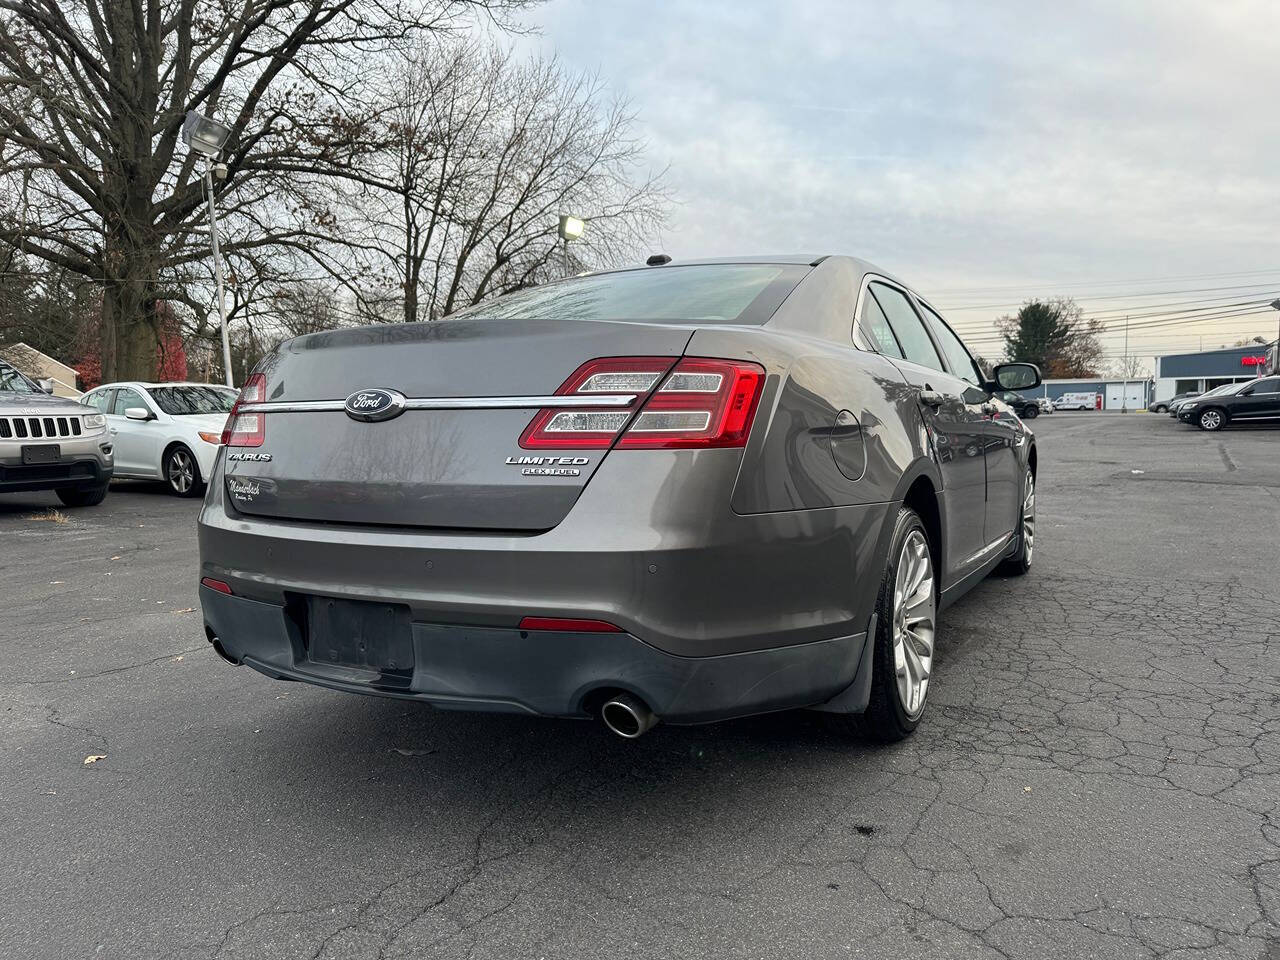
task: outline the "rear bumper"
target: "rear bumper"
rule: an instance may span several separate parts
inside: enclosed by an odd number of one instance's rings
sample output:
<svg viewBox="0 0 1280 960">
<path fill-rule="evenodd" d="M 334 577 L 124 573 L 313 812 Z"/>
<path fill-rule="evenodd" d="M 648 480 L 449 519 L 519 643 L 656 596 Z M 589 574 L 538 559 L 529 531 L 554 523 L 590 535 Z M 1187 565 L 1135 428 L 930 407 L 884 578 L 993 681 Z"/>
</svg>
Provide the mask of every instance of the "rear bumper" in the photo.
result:
<svg viewBox="0 0 1280 960">
<path fill-rule="evenodd" d="M 641 698 L 666 723 L 698 723 L 820 703 L 852 685 L 863 651 L 866 633 L 790 646 L 722 656 L 691 658 L 669 655 L 626 633 L 575 633 L 413 622 L 412 630 L 415 664 L 410 682 L 386 683 L 369 671 L 309 661 L 301 628 L 285 606 L 226 595 L 201 586 L 200 597 L 207 628 L 226 656 L 276 679 L 296 680 L 344 691 L 416 700 L 438 708 L 572 717 L 588 715 L 584 706 L 595 692 L 626 690 Z"/>
<path fill-rule="evenodd" d="M 883 575 L 885 518 L 897 512 L 889 502 L 750 515 L 733 514 L 726 501 L 738 464 L 737 450 L 705 451 L 642 451 L 635 457 L 609 456 L 562 523 L 540 534 L 515 534 L 313 523 L 245 516 L 229 508 L 220 470 L 215 471 L 199 521 L 200 574 L 228 582 L 235 595 L 283 607 L 291 594 L 406 603 L 413 622 L 513 628 L 527 615 L 606 620 L 662 652 L 680 657 L 707 657 L 802 644 L 864 632 Z"/>
</svg>

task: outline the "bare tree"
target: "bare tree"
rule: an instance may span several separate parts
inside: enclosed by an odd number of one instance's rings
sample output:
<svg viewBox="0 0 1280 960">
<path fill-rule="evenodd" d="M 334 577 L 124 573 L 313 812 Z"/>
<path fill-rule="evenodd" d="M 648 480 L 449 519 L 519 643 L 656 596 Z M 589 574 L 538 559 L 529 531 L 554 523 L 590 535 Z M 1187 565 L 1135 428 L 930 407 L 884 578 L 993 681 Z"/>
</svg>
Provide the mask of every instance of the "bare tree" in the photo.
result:
<svg viewBox="0 0 1280 960">
<path fill-rule="evenodd" d="M 196 159 L 178 143 L 184 116 L 191 109 L 219 117 L 232 129 L 225 157 L 231 176 L 216 188 L 231 224 L 241 217 L 245 228 L 228 239 L 228 254 L 242 256 L 332 233 L 322 210 L 309 222 L 275 221 L 264 213 L 276 199 L 280 170 L 347 168 L 364 143 L 364 118 L 346 95 L 360 72 L 359 59 L 421 33 L 449 31 L 470 8 L 482 7 L 500 16 L 523 0 L 246 0 L 0 0 L 0 242 L 101 285 L 101 353 L 104 378 L 147 377 L 153 372 L 161 332 L 157 301 L 182 299 L 183 272 L 207 257 L 204 195 Z"/>
<path fill-rule="evenodd" d="M 1148 365 L 1143 358 L 1136 356 L 1122 356 L 1115 360 L 1113 366 L 1113 376 L 1125 380 L 1145 379 L 1148 371 Z"/>
<path fill-rule="evenodd" d="M 556 234 L 559 213 L 568 212 L 591 221 L 586 236 L 575 244 L 576 261 L 610 266 L 632 255 L 658 232 L 668 200 L 661 175 L 640 174 L 643 144 L 633 133 L 634 118 L 625 102 L 609 99 L 596 76 L 569 74 L 553 60 L 517 61 L 510 53 L 475 42 L 435 45 L 419 42 L 386 56 L 371 142 L 378 143 L 354 164 L 330 201 L 343 224 L 341 255 L 334 255 L 330 273 L 348 286 L 363 314 L 380 318 L 433 319 L 490 296 L 560 276 L 563 269 Z M 355 257 L 361 268 L 352 270 L 346 256 Z M 311 196 L 318 192 L 316 184 L 305 184 Z"/>
</svg>

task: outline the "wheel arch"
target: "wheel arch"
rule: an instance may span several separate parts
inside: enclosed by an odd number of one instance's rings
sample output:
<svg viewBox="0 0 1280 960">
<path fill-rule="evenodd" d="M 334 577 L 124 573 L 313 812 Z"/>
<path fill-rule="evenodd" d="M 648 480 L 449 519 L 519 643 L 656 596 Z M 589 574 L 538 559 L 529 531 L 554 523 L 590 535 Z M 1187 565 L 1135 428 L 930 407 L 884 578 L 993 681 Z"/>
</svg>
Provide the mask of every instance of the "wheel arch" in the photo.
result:
<svg viewBox="0 0 1280 960">
<path fill-rule="evenodd" d="M 167 480 L 165 465 L 167 459 L 172 451 L 179 447 L 185 448 L 190 455 L 196 472 L 196 483 L 206 482 L 209 478 L 204 476 L 200 464 L 199 458 L 189 442 L 182 438 L 173 438 L 168 441 L 162 450 L 159 468 L 159 475 L 162 480 Z"/>
<path fill-rule="evenodd" d="M 921 459 L 905 472 L 899 483 L 894 500 L 911 508 L 922 518 L 934 557 L 934 566 L 940 572 L 945 569 L 946 543 L 945 504 L 939 495 L 943 488 L 940 471 L 932 461 Z M 886 557 L 896 517 L 896 512 L 886 518 L 884 532 L 882 536 L 882 555 Z"/>
</svg>

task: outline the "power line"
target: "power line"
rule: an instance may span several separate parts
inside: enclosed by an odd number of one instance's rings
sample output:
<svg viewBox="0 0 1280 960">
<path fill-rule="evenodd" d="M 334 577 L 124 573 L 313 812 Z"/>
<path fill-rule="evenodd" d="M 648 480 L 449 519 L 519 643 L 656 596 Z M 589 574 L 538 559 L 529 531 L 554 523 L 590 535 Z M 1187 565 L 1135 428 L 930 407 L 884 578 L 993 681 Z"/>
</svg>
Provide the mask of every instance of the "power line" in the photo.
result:
<svg viewBox="0 0 1280 960">
<path fill-rule="evenodd" d="M 1229 312 L 1214 316 L 1199 316 L 1161 320 L 1154 320 L 1139 324 L 1132 324 L 1130 329 L 1147 329 L 1166 326 L 1171 326 L 1203 322 L 1222 319 L 1231 319 L 1248 316 L 1259 316 L 1266 315 L 1267 311 L 1251 308 L 1233 312 Z M 1003 334 L 996 332 L 988 336 L 972 337 L 965 337 L 966 342 L 982 342 L 1001 341 L 1005 339 Z M 1098 334 L 1103 335 L 1109 333 L 1118 336 L 1119 328 L 1105 328 Z"/>
<path fill-rule="evenodd" d="M 1023 283 L 1002 286 L 934 288 L 933 293 L 965 293 L 984 294 L 993 292 L 1026 290 L 1033 287 L 1101 287 L 1128 284 L 1175 282 L 1266 275 L 1280 276 L 1280 268 L 1270 268 L 1257 270 L 1150 278 L 1137 278 L 1094 281 L 1050 281 L 1042 283 Z"/>
<path fill-rule="evenodd" d="M 1075 302 L 1107 300 L 1137 300 L 1178 295 L 1189 293 L 1206 293 L 1224 291 L 1236 291 L 1226 297 L 1243 295 L 1247 292 L 1259 293 L 1258 287 L 1272 292 L 1280 288 L 1280 282 L 1269 281 L 1264 283 L 1155 291 L 1083 296 L 1073 296 L 1069 298 Z M 1017 301 L 1009 301 L 973 304 L 954 304 L 945 308 L 953 311 L 1006 308 L 1020 306 L 1029 300 L 1049 300 L 1057 298 L 1058 294 L 1040 294 L 1027 297 Z M 1218 298 L 1200 298 L 1205 300 L 1220 299 Z"/>
</svg>

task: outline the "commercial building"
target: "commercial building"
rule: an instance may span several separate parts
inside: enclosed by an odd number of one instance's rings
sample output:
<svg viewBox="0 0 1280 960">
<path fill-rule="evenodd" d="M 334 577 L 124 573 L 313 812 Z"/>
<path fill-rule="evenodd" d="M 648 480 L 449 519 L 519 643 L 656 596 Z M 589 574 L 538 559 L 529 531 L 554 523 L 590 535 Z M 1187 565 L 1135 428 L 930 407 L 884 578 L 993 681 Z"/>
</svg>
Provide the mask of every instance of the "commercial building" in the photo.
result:
<svg viewBox="0 0 1280 960">
<path fill-rule="evenodd" d="M 1152 402 L 1168 399 L 1178 394 L 1188 392 L 1202 392 L 1225 384 L 1249 380 L 1275 370 L 1276 345 L 1255 344 L 1243 346 L 1156 357 Z"/>
<path fill-rule="evenodd" d="M 1119 379 L 1045 379 L 1039 387 L 1018 392 L 1029 397 L 1045 397 L 1052 401 L 1066 394 L 1089 393 L 1097 394 L 1101 399 L 1102 409 L 1117 410 L 1123 409 L 1136 410 L 1145 408 L 1149 401 L 1149 380 L 1136 378 L 1126 381 Z"/>
</svg>

